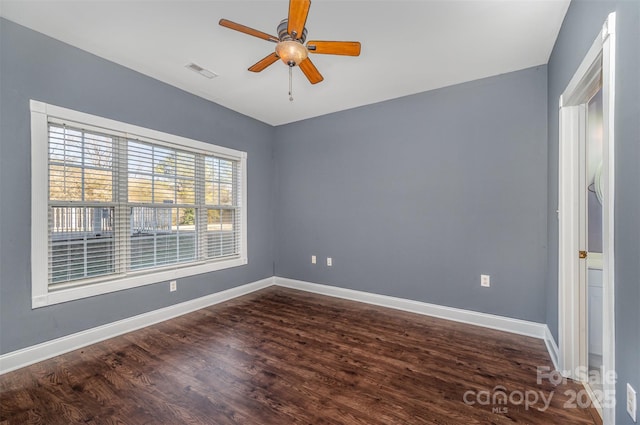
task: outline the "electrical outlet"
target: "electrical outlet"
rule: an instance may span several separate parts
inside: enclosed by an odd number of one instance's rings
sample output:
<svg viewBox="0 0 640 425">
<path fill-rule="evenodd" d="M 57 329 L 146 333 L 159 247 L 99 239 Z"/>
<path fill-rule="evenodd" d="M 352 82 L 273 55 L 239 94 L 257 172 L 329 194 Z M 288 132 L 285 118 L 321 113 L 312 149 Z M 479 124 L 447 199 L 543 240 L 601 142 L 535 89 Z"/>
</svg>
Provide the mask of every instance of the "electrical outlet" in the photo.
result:
<svg viewBox="0 0 640 425">
<path fill-rule="evenodd" d="M 327 257 L 327 266 L 331 267 L 332 265 L 332 259 L 331 257 Z"/>
<path fill-rule="evenodd" d="M 630 415 L 634 422 L 636 422 L 637 408 L 637 401 L 636 392 L 631 385 L 627 382 L 627 398 L 626 409 L 628 414 Z"/>
<path fill-rule="evenodd" d="M 171 281 L 169 286 L 170 292 L 173 292 L 177 290 L 177 281 L 175 280 Z"/>
<path fill-rule="evenodd" d="M 481 275 L 481 286 L 484 287 L 490 287 L 490 275 Z"/>
<path fill-rule="evenodd" d="M 316 255 L 312 255 L 311 258 L 311 262 L 312 264 L 316 264 L 317 263 L 317 259 Z"/>
</svg>

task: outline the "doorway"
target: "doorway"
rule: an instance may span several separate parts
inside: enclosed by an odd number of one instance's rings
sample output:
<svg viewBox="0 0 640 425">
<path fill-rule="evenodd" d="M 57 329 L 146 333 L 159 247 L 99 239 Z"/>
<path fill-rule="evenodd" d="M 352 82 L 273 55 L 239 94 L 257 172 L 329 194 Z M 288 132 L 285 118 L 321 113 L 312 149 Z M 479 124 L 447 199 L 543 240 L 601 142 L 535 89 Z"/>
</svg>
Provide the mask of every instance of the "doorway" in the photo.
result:
<svg viewBox="0 0 640 425">
<path fill-rule="evenodd" d="M 559 369 L 564 376 L 582 382 L 594 405 L 602 416 L 604 425 L 615 425 L 615 393 L 614 272 L 614 135 L 615 13 L 612 13 L 560 98 L 559 189 Z"/>
<path fill-rule="evenodd" d="M 584 209 L 586 228 L 581 231 L 586 231 L 587 269 L 586 279 L 587 317 L 587 359 L 589 391 L 600 407 L 602 403 L 603 385 L 603 359 L 603 267 L 602 263 L 603 243 L 602 231 L 603 227 L 603 210 L 602 206 L 605 190 L 602 177 L 603 155 L 603 119 L 602 88 L 601 83 L 597 91 L 587 103 L 586 111 L 587 117 L 587 128 L 585 144 L 586 187 L 580 190 L 586 190 L 586 203 Z"/>
</svg>

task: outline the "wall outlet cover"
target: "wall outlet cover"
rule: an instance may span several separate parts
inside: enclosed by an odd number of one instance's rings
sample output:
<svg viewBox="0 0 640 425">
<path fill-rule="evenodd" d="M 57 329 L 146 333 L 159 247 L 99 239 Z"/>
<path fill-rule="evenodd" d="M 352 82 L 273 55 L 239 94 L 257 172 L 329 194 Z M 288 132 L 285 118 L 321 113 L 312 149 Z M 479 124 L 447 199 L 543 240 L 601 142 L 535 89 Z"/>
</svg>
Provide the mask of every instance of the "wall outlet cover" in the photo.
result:
<svg viewBox="0 0 640 425">
<path fill-rule="evenodd" d="M 627 411 L 635 423 L 637 420 L 637 396 L 636 392 L 631 385 L 627 383 Z"/>
</svg>

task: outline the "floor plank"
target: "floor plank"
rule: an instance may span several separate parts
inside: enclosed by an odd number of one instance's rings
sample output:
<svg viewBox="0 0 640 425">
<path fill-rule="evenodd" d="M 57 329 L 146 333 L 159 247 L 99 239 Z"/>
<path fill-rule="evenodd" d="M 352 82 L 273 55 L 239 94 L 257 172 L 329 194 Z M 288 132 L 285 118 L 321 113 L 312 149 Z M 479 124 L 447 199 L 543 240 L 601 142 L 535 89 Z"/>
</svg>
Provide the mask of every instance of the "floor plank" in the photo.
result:
<svg viewBox="0 0 640 425">
<path fill-rule="evenodd" d="M 566 408 L 583 387 L 570 381 L 554 387 L 547 379 L 537 383 L 537 367 L 552 366 L 542 340 L 399 311 L 282 288 L 274 287 L 136 331 L 0 376 L 0 424 L 254 424 L 258 425 L 309 424 L 402 424 L 481 425 L 530 424 L 595 425 L 592 408 Z M 500 404 L 500 390 L 507 396 L 507 404 Z"/>
</svg>

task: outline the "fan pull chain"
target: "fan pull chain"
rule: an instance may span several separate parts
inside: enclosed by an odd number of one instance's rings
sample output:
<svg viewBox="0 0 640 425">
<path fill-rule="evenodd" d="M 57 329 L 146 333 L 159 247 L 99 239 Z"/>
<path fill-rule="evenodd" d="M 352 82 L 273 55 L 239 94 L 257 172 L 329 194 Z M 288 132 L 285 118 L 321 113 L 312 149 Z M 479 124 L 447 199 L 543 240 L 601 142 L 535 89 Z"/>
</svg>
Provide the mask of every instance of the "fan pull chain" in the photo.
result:
<svg viewBox="0 0 640 425">
<path fill-rule="evenodd" d="M 294 99 L 292 93 L 292 71 L 293 67 L 291 66 L 289 66 L 289 99 L 292 103 Z"/>
</svg>

